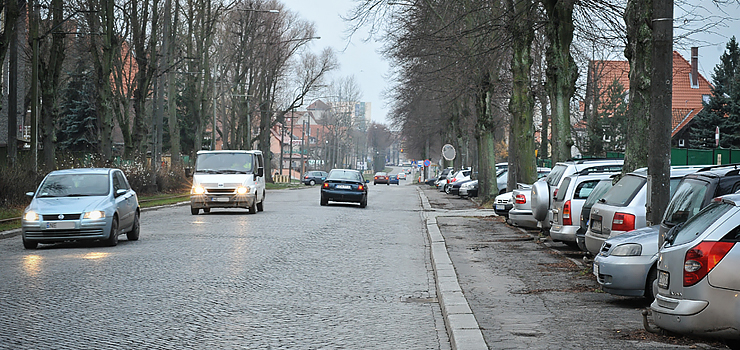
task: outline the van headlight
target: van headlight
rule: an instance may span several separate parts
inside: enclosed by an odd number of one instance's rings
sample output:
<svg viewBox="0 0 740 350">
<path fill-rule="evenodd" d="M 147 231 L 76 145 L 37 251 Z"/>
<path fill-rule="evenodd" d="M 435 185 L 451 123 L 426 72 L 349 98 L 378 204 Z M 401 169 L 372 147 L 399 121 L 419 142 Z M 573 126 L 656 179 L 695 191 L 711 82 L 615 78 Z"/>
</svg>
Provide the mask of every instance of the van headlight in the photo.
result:
<svg viewBox="0 0 740 350">
<path fill-rule="evenodd" d="M 204 194 L 205 190 L 202 186 L 198 185 L 194 185 L 192 189 L 192 193 L 197 194 Z"/>
<path fill-rule="evenodd" d="M 240 195 L 246 194 L 250 192 L 250 188 L 245 186 L 241 186 L 237 188 L 237 194 L 242 194 Z"/>
<path fill-rule="evenodd" d="M 24 216 L 24 220 L 30 222 L 34 222 L 39 220 L 39 216 L 36 212 L 32 211 L 27 211 Z"/>
</svg>

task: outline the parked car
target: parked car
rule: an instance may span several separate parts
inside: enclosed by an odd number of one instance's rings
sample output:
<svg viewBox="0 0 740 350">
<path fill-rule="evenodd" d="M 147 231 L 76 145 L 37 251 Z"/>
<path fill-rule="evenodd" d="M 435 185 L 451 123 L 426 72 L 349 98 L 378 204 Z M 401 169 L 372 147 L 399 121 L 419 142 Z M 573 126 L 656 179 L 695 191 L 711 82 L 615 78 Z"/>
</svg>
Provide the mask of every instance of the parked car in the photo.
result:
<svg viewBox="0 0 740 350">
<path fill-rule="evenodd" d="M 532 213 L 531 202 L 531 186 L 522 184 L 517 184 L 517 189 L 513 190 L 512 194 L 514 202 L 512 208 L 508 214 L 509 222 L 513 225 L 525 228 L 532 229 L 538 228 L 538 222 L 534 217 Z M 541 179 L 537 182 L 542 182 L 546 180 Z"/>
<path fill-rule="evenodd" d="M 509 212 L 513 207 L 513 192 L 506 192 L 495 197 L 494 202 L 494 209 L 496 214 L 508 218 Z"/>
<path fill-rule="evenodd" d="M 459 196 L 460 194 L 460 188 L 465 184 L 475 180 L 473 180 L 469 178 L 467 180 L 459 181 L 457 181 L 453 183 L 449 187 L 449 191 L 448 193 L 452 195 Z"/>
<path fill-rule="evenodd" d="M 453 168 L 449 167 L 442 170 L 442 171 L 436 179 L 435 182 L 435 187 L 439 188 L 446 179 L 448 175 L 449 175 L 453 172 Z"/>
<path fill-rule="evenodd" d="M 390 174 L 392 175 L 388 175 L 388 184 L 394 184 L 399 185 L 399 179 L 397 174 Z"/>
<path fill-rule="evenodd" d="M 140 209 L 136 192 L 131 188 L 122 170 L 109 168 L 85 168 L 53 171 L 44 178 L 36 191 L 25 193 L 31 198 L 31 202 L 25 210 L 22 219 L 22 239 L 25 249 L 35 249 L 39 243 L 51 243 L 69 241 L 102 240 L 109 246 L 118 245 L 118 235 L 126 233 L 128 240 L 138 240 L 140 233 Z"/>
<path fill-rule="evenodd" d="M 675 226 L 667 235 L 658 257 L 657 295 L 650 307 L 654 323 L 660 328 L 677 333 L 716 337 L 728 339 L 732 348 L 736 348 L 740 343 L 740 301 L 737 296 L 740 292 L 740 281 L 737 277 L 737 269 L 740 262 L 740 228 L 740 194 L 731 194 L 720 197 L 680 226 Z"/>
<path fill-rule="evenodd" d="M 603 198 L 592 207 L 590 215 L 590 223 L 585 236 L 585 244 L 590 253 L 596 255 L 600 250 L 602 245 L 607 238 L 616 236 L 632 230 L 646 226 L 646 202 L 648 189 L 647 182 L 647 168 L 642 168 L 624 176 L 605 194 Z M 689 173 L 695 172 L 702 167 L 680 166 L 673 166 L 670 172 L 670 191 L 672 195 L 682 177 Z"/>
<path fill-rule="evenodd" d="M 659 225 L 653 225 L 628 232 L 624 234 L 607 239 L 601 248 L 599 254 L 595 256 L 593 264 L 593 272 L 604 291 L 611 294 L 627 296 L 643 296 L 651 301 L 654 296 L 653 283 L 657 277 L 656 261 L 657 261 Z"/>
<path fill-rule="evenodd" d="M 312 186 L 316 184 L 322 184 L 328 175 L 328 173 L 324 171 L 309 171 L 304 174 L 304 175 L 301 180 L 302 183 L 306 185 Z"/>
<path fill-rule="evenodd" d="M 580 226 L 576 234 L 576 242 L 580 250 L 586 252 L 588 251 L 585 244 L 585 237 L 588 227 L 588 220 L 590 217 L 590 212 L 593 205 L 601 199 L 602 199 L 604 195 L 613 185 L 615 174 L 606 179 L 601 179 L 591 192 L 582 207 L 580 215 Z"/>
<path fill-rule="evenodd" d="M 550 223 L 552 219 L 551 207 L 555 192 L 559 187 L 565 177 L 577 173 L 583 175 L 594 173 L 616 172 L 620 172 L 624 161 L 620 159 L 581 159 L 556 163 L 549 175 L 547 176 L 546 181 L 538 181 L 532 186 L 530 198 L 531 198 L 531 208 L 533 216 L 539 223 L 539 225 L 545 233 L 549 234 L 550 227 Z"/>
<path fill-rule="evenodd" d="M 471 180 L 473 181 L 466 182 L 460 186 L 459 193 L 460 197 L 477 197 L 478 195 L 478 180 Z"/>
<path fill-rule="evenodd" d="M 357 202 L 363 208 L 367 207 L 368 192 L 366 184 L 370 181 L 364 179 L 360 171 L 348 169 L 332 169 L 321 187 L 321 197 L 320 204 L 325 207 L 330 201 L 341 202 Z"/>
<path fill-rule="evenodd" d="M 470 168 L 466 168 L 454 172 L 450 172 L 447 176 L 443 183 L 441 183 L 439 189 L 444 192 L 450 194 L 450 187 L 454 182 L 466 180 L 470 178 L 471 170 Z"/>
<path fill-rule="evenodd" d="M 713 198 L 727 194 L 737 192 L 740 188 L 740 164 L 731 164 L 729 165 L 708 166 L 684 177 L 677 187 L 675 196 L 676 200 L 672 200 L 667 207 L 664 219 L 661 223 L 659 241 L 661 247 L 666 233 L 673 227 L 684 222 L 690 217 L 697 213 L 704 207 L 710 203 Z"/>
<path fill-rule="evenodd" d="M 374 176 L 374 185 L 376 185 L 379 183 L 389 185 L 389 181 L 388 174 L 384 172 L 376 172 Z"/>
<path fill-rule="evenodd" d="M 497 173 L 497 186 L 499 190 L 499 194 L 503 193 L 508 192 L 508 185 L 507 187 L 508 179 L 508 168 Z M 546 167 L 537 167 L 537 178 L 538 180 L 545 177 L 549 175 L 551 169 Z"/>
<path fill-rule="evenodd" d="M 679 182 L 669 203 L 660 226 L 655 226 L 634 231 L 606 240 L 599 253 L 594 260 L 594 271 L 603 290 L 616 295 L 643 296 L 652 300 L 654 293 L 653 282 L 657 277 L 657 266 L 659 242 L 659 228 L 672 227 L 679 225 L 711 203 L 712 195 L 721 196 L 737 191 L 740 187 L 740 176 L 735 166 L 711 166 L 687 175 Z M 623 253 L 616 256 L 612 253 L 620 245 Z M 624 254 L 624 249 L 629 247 L 628 254 Z M 645 281 L 645 285 L 639 285 L 639 281 Z"/>
<path fill-rule="evenodd" d="M 559 241 L 572 246 L 577 246 L 576 233 L 580 227 L 579 215 L 584 204 L 592 191 L 602 179 L 608 179 L 618 173 L 606 172 L 605 173 L 577 174 L 573 174 L 564 178 L 554 198 L 552 206 L 552 219 L 550 231 L 551 238 L 555 241 Z"/>
</svg>

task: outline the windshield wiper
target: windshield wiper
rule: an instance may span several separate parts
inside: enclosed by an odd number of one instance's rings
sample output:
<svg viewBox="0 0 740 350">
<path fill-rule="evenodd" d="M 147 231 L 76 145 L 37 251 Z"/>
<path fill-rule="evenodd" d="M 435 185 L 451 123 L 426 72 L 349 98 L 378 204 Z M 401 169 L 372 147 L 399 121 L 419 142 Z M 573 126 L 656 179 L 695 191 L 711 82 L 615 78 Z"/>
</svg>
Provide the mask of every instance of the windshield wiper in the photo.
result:
<svg viewBox="0 0 740 350">
<path fill-rule="evenodd" d="M 76 193 L 72 193 L 74 194 L 68 194 L 67 197 L 77 197 L 88 196 L 92 196 L 92 194 Z"/>
<path fill-rule="evenodd" d="M 227 169 L 223 169 L 225 170 L 221 170 L 220 173 L 233 174 L 245 174 L 248 172 L 240 170 Z"/>
<path fill-rule="evenodd" d="M 198 169 L 197 168 L 196 173 L 205 173 L 214 174 L 218 174 L 223 173 L 219 170 L 209 169 Z"/>
</svg>

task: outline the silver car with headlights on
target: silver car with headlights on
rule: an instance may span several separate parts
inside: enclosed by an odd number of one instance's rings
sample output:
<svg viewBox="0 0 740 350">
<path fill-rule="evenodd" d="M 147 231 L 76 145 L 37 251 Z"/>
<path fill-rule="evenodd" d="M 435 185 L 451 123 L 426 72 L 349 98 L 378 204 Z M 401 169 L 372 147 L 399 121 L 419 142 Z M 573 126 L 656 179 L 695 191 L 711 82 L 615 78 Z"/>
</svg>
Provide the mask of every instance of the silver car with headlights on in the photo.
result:
<svg viewBox="0 0 740 350">
<path fill-rule="evenodd" d="M 22 221 L 22 238 L 25 249 L 35 249 L 39 243 L 49 243 L 85 240 L 102 240 L 111 247 L 118 244 L 118 235 L 126 233 L 128 240 L 138 240 L 140 229 L 140 211 L 137 194 L 130 186 L 122 170 L 107 168 L 85 168 L 53 171 L 46 176 L 36 191 L 27 193 L 32 199 L 30 205 L 25 209 Z"/>
<path fill-rule="evenodd" d="M 657 295 L 650 307 L 653 320 L 658 327 L 672 332 L 729 339 L 733 348 L 737 347 L 740 337 L 740 281 L 737 270 L 740 265 L 740 221 L 740 194 L 730 194 L 716 199 L 697 214 L 688 219 L 684 224 L 675 226 L 669 231 L 658 257 Z"/>
</svg>

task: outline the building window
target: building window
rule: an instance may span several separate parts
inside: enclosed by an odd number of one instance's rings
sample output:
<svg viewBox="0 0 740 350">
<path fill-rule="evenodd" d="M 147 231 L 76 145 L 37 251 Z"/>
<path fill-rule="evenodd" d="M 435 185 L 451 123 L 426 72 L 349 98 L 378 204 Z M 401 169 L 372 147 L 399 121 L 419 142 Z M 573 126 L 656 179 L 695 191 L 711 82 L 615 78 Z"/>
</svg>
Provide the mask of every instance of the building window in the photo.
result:
<svg viewBox="0 0 740 350">
<path fill-rule="evenodd" d="M 678 146 L 681 147 L 685 147 L 685 140 L 683 139 L 679 139 L 678 142 Z"/>
<path fill-rule="evenodd" d="M 702 97 L 702 101 L 707 104 L 710 102 L 710 95 L 708 94 L 703 94 Z"/>
</svg>

